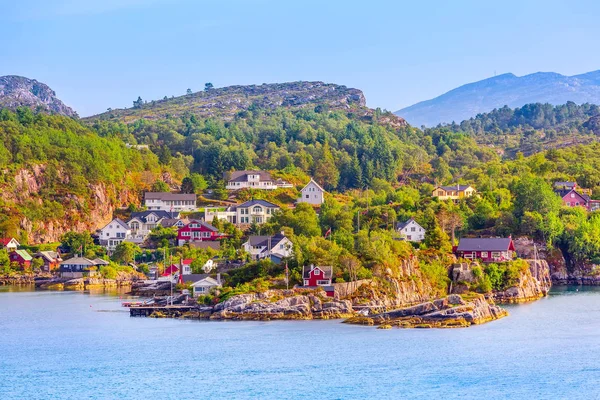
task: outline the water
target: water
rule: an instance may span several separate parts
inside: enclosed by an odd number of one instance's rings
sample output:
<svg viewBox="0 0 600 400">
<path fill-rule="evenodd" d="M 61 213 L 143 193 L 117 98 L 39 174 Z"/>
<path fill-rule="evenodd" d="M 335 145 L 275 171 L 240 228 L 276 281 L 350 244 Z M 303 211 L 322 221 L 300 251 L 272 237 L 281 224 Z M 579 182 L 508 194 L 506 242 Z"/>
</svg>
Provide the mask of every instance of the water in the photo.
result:
<svg viewBox="0 0 600 400">
<path fill-rule="evenodd" d="M 0 287 L 0 399 L 204 399 L 221 398 L 284 399 L 307 398 L 319 399 L 402 398 L 429 399 L 600 399 L 600 289 L 554 289 L 549 297 L 530 304 L 510 307 L 510 317 L 467 329 L 439 330 L 378 330 L 372 327 L 352 326 L 333 321 L 229 322 L 186 321 L 167 319 L 131 318 L 115 296 L 72 292 L 16 291 Z"/>
</svg>

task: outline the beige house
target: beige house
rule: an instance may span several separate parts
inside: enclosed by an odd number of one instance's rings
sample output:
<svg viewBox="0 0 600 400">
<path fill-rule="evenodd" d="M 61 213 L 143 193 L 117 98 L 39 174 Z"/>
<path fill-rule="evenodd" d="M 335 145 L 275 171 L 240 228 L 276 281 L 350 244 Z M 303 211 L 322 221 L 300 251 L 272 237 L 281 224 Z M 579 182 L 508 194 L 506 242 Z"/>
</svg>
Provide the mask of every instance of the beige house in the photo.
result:
<svg viewBox="0 0 600 400">
<path fill-rule="evenodd" d="M 448 186 L 437 186 L 433 191 L 432 196 L 441 200 L 456 200 L 473 196 L 477 192 L 472 186 L 468 185 L 456 185 Z"/>
</svg>

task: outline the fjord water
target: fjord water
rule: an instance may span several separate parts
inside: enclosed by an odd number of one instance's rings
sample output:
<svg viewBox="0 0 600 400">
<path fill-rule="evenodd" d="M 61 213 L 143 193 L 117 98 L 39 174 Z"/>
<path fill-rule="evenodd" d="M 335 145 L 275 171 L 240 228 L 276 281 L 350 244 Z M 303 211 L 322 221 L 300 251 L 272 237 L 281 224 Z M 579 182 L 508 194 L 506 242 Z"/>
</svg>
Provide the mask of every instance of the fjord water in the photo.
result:
<svg viewBox="0 0 600 400">
<path fill-rule="evenodd" d="M 323 398 L 332 399 L 383 398 L 451 399 L 455 398 L 502 399 L 600 399 L 600 288 L 555 288 L 548 297 L 533 303 L 510 307 L 510 317 L 467 329 L 437 330 L 386 330 L 342 324 L 338 321 L 212 322 L 165 319 L 131 318 L 114 295 L 67 292 L 26 291 L 0 287 L 0 399 L 167 399 L 242 398 L 265 399 Z"/>
</svg>

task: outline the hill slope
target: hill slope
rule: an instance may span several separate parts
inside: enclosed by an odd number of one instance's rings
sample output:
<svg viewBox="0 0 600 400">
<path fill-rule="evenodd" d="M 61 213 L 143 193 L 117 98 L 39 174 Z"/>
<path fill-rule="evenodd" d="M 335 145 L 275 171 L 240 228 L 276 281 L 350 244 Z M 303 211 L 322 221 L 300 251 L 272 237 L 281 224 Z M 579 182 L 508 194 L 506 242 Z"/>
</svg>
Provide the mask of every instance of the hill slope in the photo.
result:
<svg viewBox="0 0 600 400">
<path fill-rule="evenodd" d="M 600 71 L 595 71 L 570 77 L 551 72 L 547 73 L 541 72 L 519 77 L 509 73 L 461 86 L 433 99 L 421 102 L 400 110 L 394 113 L 404 118 L 411 124 L 415 126 L 425 125 L 430 127 L 442 123 L 458 122 L 506 105 L 512 108 L 519 107 L 529 103 L 549 103 L 555 105 L 564 104 L 570 101 L 580 104 L 585 103 L 600 103 Z"/>
<path fill-rule="evenodd" d="M 203 118 L 216 117 L 226 120 L 233 118 L 237 113 L 256 107 L 264 109 L 274 109 L 280 107 L 300 108 L 309 105 L 323 104 L 333 108 L 365 107 L 365 99 L 362 91 L 341 85 L 331 84 L 320 82 L 292 82 L 286 83 L 240 86 L 232 86 L 193 93 L 178 97 L 166 98 L 162 100 L 146 102 L 127 109 L 116 109 L 99 115 L 88 117 L 87 120 L 107 119 L 116 118 L 126 123 L 139 119 L 157 120 L 172 117 L 177 117 L 190 113 Z"/>
<path fill-rule="evenodd" d="M 59 99 L 56 97 L 56 93 L 47 85 L 36 80 L 18 76 L 0 76 L 0 108 L 6 108 L 14 110 L 20 106 L 25 106 L 33 110 L 40 110 L 55 114 L 58 114 L 71 117 L 77 117 L 77 113 L 67 106 Z"/>
</svg>

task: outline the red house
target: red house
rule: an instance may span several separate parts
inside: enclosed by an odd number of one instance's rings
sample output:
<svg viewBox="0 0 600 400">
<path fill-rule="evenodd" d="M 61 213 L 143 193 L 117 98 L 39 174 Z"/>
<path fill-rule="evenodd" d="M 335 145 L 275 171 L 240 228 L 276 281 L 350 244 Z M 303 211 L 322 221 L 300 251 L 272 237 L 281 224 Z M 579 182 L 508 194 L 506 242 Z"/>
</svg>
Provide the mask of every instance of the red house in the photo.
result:
<svg viewBox="0 0 600 400">
<path fill-rule="evenodd" d="M 24 250 L 14 250 L 9 253 L 9 258 L 11 263 L 16 263 L 23 269 L 29 269 L 31 266 L 32 256 Z"/>
<path fill-rule="evenodd" d="M 307 268 L 303 267 L 303 287 L 310 288 L 323 287 L 328 297 L 334 297 L 334 288 L 332 285 L 332 276 L 333 268 L 330 266 L 316 266 L 312 265 Z"/>
<path fill-rule="evenodd" d="M 455 254 L 460 258 L 471 259 L 475 260 L 478 259 L 486 263 L 511 261 L 513 258 L 513 252 L 515 251 L 515 247 L 512 238 L 461 238 L 459 244 L 454 250 Z"/>
<path fill-rule="evenodd" d="M 191 243 L 199 241 L 215 241 L 223 238 L 225 235 L 218 232 L 218 229 L 200 220 L 191 220 L 188 224 L 178 229 L 178 233 L 177 237 L 179 247 L 185 243 Z"/>
<path fill-rule="evenodd" d="M 165 270 L 161 276 L 165 277 L 168 276 L 175 275 L 179 274 L 179 271 L 181 267 L 183 271 L 182 275 L 187 275 L 191 274 L 191 264 L 193 261 L 193 259 L 182 259 L 179 264 L 173 264 L 171 265 L 166 269 Z"/>
</svg>

